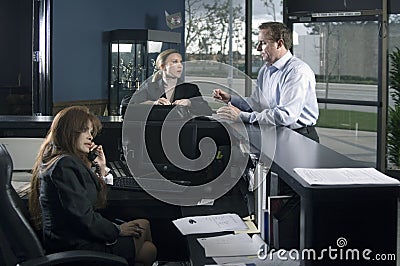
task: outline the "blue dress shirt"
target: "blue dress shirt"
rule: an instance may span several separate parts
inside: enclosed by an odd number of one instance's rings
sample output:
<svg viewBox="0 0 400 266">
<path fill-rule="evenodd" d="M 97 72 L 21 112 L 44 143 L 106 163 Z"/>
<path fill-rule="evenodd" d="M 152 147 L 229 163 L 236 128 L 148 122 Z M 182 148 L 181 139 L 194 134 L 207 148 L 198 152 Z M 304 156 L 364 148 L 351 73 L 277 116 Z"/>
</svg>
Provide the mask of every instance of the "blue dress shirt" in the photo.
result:
<svg viewBox="0 0 400 266">
<path fill-rule="evenodd" d="M 319 116 L 319 112 L 316 94 L 316 86 L 315 75 L 311 68 L 304 62 L 294 56 L 288 51 L 285 55 L 270 66 L 266 64 L 262 66 L 258 74 L 257 85 L 250 97 L 241 98 L 241 97 L 232 95 L 231 100 L 232 104 L 242 110 L 240 114 L 241 119 L 245 122 L 252 123 L 256 122 L 277 125 L 286 126 L 292 129 L 302 128 L 300 127 L 315 125 Z"/>
</svg>

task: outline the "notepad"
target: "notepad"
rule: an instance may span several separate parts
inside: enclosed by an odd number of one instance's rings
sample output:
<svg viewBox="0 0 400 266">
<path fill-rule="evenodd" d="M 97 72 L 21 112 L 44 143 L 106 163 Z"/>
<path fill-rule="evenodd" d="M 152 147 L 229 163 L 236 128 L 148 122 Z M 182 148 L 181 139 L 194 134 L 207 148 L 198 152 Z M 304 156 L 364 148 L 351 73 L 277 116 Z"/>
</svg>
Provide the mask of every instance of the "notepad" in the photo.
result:
<svg viewBox="0 0 400 266">
<path fill-rule="evenodd" d="M 369 184 L 400 184 L 398 180 L 390 177 L 384 174 L 373 168 L 334 168 L 324 169 L 294 168 L 294 171 L 306 182 L 311 185 L 328 185 Z"/>
</svg>

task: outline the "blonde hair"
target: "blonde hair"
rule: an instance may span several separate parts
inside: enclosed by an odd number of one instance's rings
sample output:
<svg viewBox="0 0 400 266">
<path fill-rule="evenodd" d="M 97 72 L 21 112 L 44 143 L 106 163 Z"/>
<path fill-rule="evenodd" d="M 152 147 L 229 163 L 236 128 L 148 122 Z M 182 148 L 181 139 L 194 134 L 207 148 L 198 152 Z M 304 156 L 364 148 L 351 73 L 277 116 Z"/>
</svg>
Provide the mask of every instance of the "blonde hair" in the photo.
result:
<svg viewBox="0 0 400 266">
<path fill-rule="evenodd" d="M 155 69 L 157 70 L 153 75 L 152 82 L 155 82 L 162 78 L 162 74 L 161 67 L 165 64 L 167 59 L 169 55 L 177 53 L 177 54 L 181 54 L 180 53 L 178 50 L 174 49 L 169 49 L 162 51 L 157 57 L 157 58 L 155 62 Z"/>
</svg>

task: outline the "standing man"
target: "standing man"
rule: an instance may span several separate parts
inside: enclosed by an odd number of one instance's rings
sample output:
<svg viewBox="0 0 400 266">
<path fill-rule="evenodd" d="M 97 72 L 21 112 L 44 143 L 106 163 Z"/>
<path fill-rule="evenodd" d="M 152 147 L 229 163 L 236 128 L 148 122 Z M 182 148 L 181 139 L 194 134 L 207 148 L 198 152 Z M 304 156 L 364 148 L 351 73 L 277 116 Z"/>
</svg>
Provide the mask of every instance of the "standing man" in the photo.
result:
<svg viewBox="0 0 400 266">
<path fill-rule="evenodd" d="M 257 86 L 250 97 L 244 99 L 238 96 L 231 95 L 220 89 L 215 89 L 212 96 L 229 104 L 217 110 L 217 114 L 224 118 L 232 120 L 238 120 L 239 118 L 243 121 L 249 123 L 259 122 L 288 127 L 297 132 L 319 143 L 319 137 L 314 127 L 317 121 L 319 113 L 318 105 L 316 95 L 316 86 L 315 75 L 311 68 L 304 62 L 291 54 L 290 50 L 292 43 L 292 33 L 288 27 L 282 23 L 278 22 L 268 22 L 260 24 L 259 28 L 257 50 L 261 52 L 262 59 L 266 62 L 260 69 L 257 80 Z"/>
</svg>

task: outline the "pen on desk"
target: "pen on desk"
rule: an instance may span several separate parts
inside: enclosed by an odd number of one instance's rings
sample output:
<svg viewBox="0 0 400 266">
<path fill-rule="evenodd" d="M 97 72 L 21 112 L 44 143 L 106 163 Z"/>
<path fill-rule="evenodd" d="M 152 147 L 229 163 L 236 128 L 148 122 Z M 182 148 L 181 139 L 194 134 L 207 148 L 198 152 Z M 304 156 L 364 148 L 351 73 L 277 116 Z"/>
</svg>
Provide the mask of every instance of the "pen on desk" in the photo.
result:
<svg viewBox="0 0 400 266">
<path fill-rule="evenodd" d="M 116 218 L 115 217 L 115 221 L 119 223 L 126 223 L 126 221 Z"/>
<path fill-rule="evenodd" d="M 214 101 L 224 104 L 228 104 L 222 100 L 215 98 L 214 97 Z"/>
</svg>

